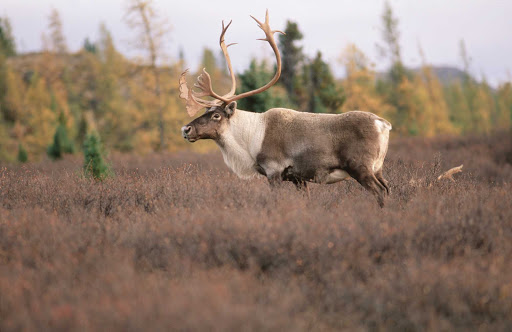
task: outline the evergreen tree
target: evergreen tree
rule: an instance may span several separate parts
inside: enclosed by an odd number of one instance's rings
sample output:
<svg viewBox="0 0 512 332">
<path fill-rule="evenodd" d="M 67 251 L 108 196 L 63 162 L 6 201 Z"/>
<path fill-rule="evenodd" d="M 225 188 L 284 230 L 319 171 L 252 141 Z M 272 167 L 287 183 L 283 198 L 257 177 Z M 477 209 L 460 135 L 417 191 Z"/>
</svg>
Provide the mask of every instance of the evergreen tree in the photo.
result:
<svg viewBox="0 0 512 332">
<path fill-rule="evenodd" d="M 53 140 L 53 144 L 48 147 L 47 152 L 48 156 L 53 159 L 58 159 L 62 158 L 63 154 L 67 153 L 72 154 L 75 152 L 74 146 L 71 140 L 69 139 L 66 126 L 65 125 L 65 118 L 62 112 L 59 117 L 59 123 L 55 132 Z"/>
<path fill-rule="evenodd" d="M 4 18 L 0 17 L 0 58 L 3 54 L 3 56 L 8 57 L 16 55 L 16 51 L 15 40 L 12 34 L 12 30 L 9 19 L 5 16 Z"/>
<path fill-rule="evenodd" d="M 7 58 L 16 54 L 15 43 L 11 28 L 10 22 L 7 17 L 0 17 L 0 118 L 3 113 L 7 115 L 12 112 L 7 110 L 8 106 L 5 99 L 8 92 L 8 69 Z"/>
<path fill-rule="evenodd" d="M 91 42 L 90 42 L 89 38 L 87 38 L 84 40 L 83 49 L 86 51 L 90 53 L 96 54 L 97 52 L 97 48 L 95 44 Z"/>
<path fill-rule="evenodd" d="M 297 46 L 297 43 L 303 39 L 303 35 L 299 29 L 297 23 L 289 21 L 286 24 L 285 34 L 280 34 L 278 37 L 282 58 L 282 70 L 280 79 L 292 101 L 297 102 L 298 98 L 297 85 L 300 84 L 297 76 L 300 64 L 303 60 L 304 56 L 302 51 L 302 47 Z"/>
<path fill-rule="evenodd" d="M 293 107 L 286 90 L 278 85 L 275 85 L 270 89 L 258 94 L 242 99 L 238 101 L 238 108 L 254 112 L 264 112 L 273 107 L 282 107 L 289 108 Z M 257 59 L 252 59 L 249 68 L 239 75 L 238 80 L 240 84 L 240 91 L 244 92 L 254 90 L 263 86 L 269 82 L 275 74 L 274 70 L 271 70 L 265 60 L 258 63 Z"/>
<path fill-rule="evenodd" d="M 250 63 L 249 68 L 239 75 L 240 89 L 242 92 L 254 90 L 264 85 L 272 79 L 273 73 L 268 70 L 265 61 L 259 63 L 253 58 Z M 253 112 L 264 112 L 272 107 L 272 99 L 270 89 L 263 92 L 246 98 L 245 98 L 238 101 L 238 108 L 252 111 Z"/>
<path fill-rule="evenodd" d="M 105 152 L 103 148 L 99 134 L 95 131 L 94 131 L 87 135 L 83 145 L 84 161 L 84 170 L 85 174 L 92 177 L 96 180 L 102 180 L 109 176 L 111 173 L 110 169 L 104 159 Z"/>
<path fill-rule="evenodd" d="M 342 87 L 337 85 L 334 79 L 334 77 L 328 64 L 323 61 L 321 52 L 317 52 L 315 59 L 305 67 L 305 76 L 304 76 L 309 92 L 309 101 L 307 111 L 315 113 L 334 113 L 339 112 L 345 100 L 345 95 Z"/>
<path fill-rule="evenodd" d="M 23 163 L 27 162 L 28 160 L 28 155 L 26 150 L 22 144 L 20 143 L 18 146 L 18 153 L 17 158 L 18 162 Z"/>
<path fill-rule="evenodd" d="M 85 115 L 85 112 L 82 112 L 81 115 L 80 120 L 78 124 L 78 128 L 77 133 L 76 142 L 82 145 L 88 132 L 89 132 L 89 127 L 88 122 Z"/>
</svg>

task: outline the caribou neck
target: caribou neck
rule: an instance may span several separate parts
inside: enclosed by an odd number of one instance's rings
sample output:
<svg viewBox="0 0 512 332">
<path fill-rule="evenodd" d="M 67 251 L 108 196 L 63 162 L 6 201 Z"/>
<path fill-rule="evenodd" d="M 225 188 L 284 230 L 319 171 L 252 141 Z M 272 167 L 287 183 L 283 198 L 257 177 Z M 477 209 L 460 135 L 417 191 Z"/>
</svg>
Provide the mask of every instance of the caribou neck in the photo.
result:
<svg viewBox="0 0 512 332">
<path fill-rule="evenodd" d="M 246 178 L 256 175 L 255 167 L 256 163 L 256 158 L 261 149 L 265 133 L 265 118 L 264 113 L 257 113 L 249 112 L 237 109 L 230 119 L 230 123 L 221 135 L 217 143 L 221 150 L 224 160 L 230 169 L 240 176 Z"/>
</svg>

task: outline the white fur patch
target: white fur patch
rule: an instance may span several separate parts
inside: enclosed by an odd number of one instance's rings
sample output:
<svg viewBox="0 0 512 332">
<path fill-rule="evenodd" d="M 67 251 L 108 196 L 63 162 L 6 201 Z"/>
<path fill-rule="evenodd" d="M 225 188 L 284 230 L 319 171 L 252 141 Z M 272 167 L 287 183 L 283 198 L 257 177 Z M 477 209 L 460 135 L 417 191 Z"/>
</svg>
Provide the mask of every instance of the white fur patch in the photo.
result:
<svg viewBox="0 0 512 332">
<path fill-rule="evenodd" d="M 226 165 L 236 174 L 242 178 L 249 178 L 258 174 L 254 167 L 256 163 L 256 158 L 260 151 L 264 137 L 265 131 L 265 124 L 263 118 L 263 114 L 248 112 L 237 109 L 230 119 L 230 123 L 221 135 L 223 144 L 219 145 Z"/>
<path fill-rule="evenodd" d="M 382 133 L 382 132 L 391 130 L 392 128 L 391 124 L 390 123 L 384 120 L 379 118 L 374 121 L 378 131 Z"/>
<path fill-rule="evenodd" d="M 380 151 L 379 155 L 373 164 L 373 171 L 376 172 L 381 169 L 387 152 L 389 139 L 389 132 L 391 129 L 391 125 L 386 121 L 382 119 L 376 119 L 375 122 L 376 127 L 379 134 L 379 142 L 378 140 L 379 147 L 379 151 Z"/>
<path fill-rule="evenodd" d="M 337 183 L 335 182 L 341 181 L 351 176 L 347 173 L 348 172 L 341 170 L 337 169 L 332 172 L 328 174 L 327 178 L 325 179 L 325 183 L 328 184 Z"/>
</svg>

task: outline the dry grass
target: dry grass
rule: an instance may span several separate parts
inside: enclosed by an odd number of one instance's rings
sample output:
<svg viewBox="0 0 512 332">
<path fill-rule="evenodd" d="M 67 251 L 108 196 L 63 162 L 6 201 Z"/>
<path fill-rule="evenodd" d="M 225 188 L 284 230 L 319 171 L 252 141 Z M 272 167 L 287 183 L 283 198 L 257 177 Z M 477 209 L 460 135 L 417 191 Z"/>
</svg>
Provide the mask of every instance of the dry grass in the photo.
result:
<svg viewBox="0 0 512 332">
<path fill-rule="evenodd" d="M 390 147 L 385 175 L 390 181 L 392 194 L 384 210 L 378 207 L 373 197 L 353 181 L 327 186 L 311 185 L 311 199 L 288 184 L 272 192 L 264 179 L 240 180 L 227 171 L 219 154 L 204 155 L 182 154 L 146 157 L 112 156 L 117 176 L 102 183 L 95 183 L 80 176 L 80 160 L 71 158 L 57 163 L 46 162 L 22 167 L 5 167 L 0 170 L 0 331 L 33 330 L 203 330 L 215 331 L 288 330 L 512 330 L 512 135 L 504 133 L 487 137 L 395 140 Z M 455 176 L 456 182 L 435 180 L 441 172 L 464 163 L 464 172 Z"/>
</svg>

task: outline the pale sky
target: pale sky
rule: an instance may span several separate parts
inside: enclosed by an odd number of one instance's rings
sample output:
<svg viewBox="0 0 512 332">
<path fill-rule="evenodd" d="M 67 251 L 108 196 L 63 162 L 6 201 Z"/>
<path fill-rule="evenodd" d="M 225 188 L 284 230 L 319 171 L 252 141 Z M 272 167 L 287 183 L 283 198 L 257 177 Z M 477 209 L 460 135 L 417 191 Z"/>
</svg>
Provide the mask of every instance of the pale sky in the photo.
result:
<svg viewBox="0 0 512 332">
<path fill-rule="evenodd" d="M 218 51 L 218 41 L 222 20 L 234 20 L 226 36 L 227 43 L 236 42 L 240 44 L 229 48 L 233 64 L 238 72 L 247 67 L 251 57 L 271 56 L 268 44 L 256 40 L 264 35 L 248 15 L 264 20 L 265 8 L 269 9 L 271 26 L 275 29 L 285 29 L 286 20 L 296 21 L 304 36 L 302 44 L 307 55 L 313 56 L 319 49 L 338 75 L 342 74 L 342 67 L 337 60 L 348 43 L 355 43 L 381 69 L 388 67 L 386 61 L 378 56 L 376 44 L 381 42 L 381 16 L 385 1 L 377 0 L 343 1 L 311 0 L 280 1 L 276 0 L 263 0 L 247 2 L 238 0 L 154 0 L 161 15 L 167 17 L 172 27 L 167 44 L 168 54 L 176 60 L 180 47 L 184 51 L 189 67 L 196 70 L 204 45 Z M 471 70 L 479 78 L 484 74 L 493 85 L 509 79 L 512 68 L 512 1 L 495 0 L 391 0 L 390 3 L 399 22 L 403 59 L 407 66 L 419 66 L 418 43 L 422 46 L 428 62 L 435 65 L 451 65 L 461 67 L 459 52 L 459 41 L 464 38 L 468 52 L 472 59 Z M 78 50 L 86 37 L 93 41 L 97 39 L 100 22 L 104 22 L 113 35 L 117 48 L 124 53 L 132 53 L 129 41 L 132 33 L 123 20 L 126 0 L 2 0 L 0 7 L 0 16 L 8 16 L 11 21 L 19 52 L 35 51 L 41 48 L 41 34 L 47 30 L 48 19 L 52 6 L 58 10 L 62 19 L 65 36 L 70 50 Z"/>
</svg>

